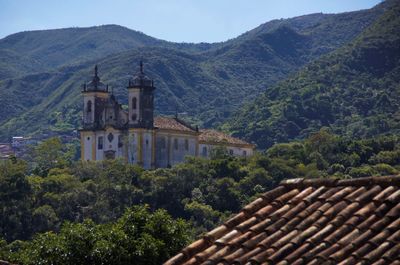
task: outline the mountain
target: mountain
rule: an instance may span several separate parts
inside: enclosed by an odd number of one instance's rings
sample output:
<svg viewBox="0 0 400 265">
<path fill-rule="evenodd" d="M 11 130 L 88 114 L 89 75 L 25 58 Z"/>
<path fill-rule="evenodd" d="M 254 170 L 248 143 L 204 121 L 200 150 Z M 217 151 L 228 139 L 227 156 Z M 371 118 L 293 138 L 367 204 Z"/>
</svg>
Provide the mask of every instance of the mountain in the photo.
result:
<svg viewBox="0 0 400 265">
<path fill-rule="evenodd" d="M 6 37 L 0 40 L 0 58 L 2 58 L 2 64 L 0 64 L 0 79 L 14 77 L 26 74 L 45 71 L 74 63 L 83 62 L 87 60 L 93 60 L 102 58 L 108 55 L 140 47 L 164 47 L 185 49 L 194 51 L 207 49 L 210 45 L 194 44 L 182 44 L 169 42 L 148 36 L 140 32 L 116 25 L 106 25 L 86 28 L 72 28 L 49 30 L 40 30 L 16 33 Z"/>
<path fill-rule="evenodd" d="M 173 43 L 155 39 L 138 32 L 114 25 L 88 28 L 79 28 L 26 32 L 18 33 L 0 40 L 0 55 L 11 59 L 0 64 L 0 74 L 4 75 L 0 83 L 0 139 L 4 140 L 12 135 L 21 134 L 42 134 L 48 131 L 67 132 L 79 126 L 81 105 L 80 90 L 82 83 L 90 79 L 94 64 L 98 64 L 102 80 L 112 86 L 117 97 L 121 102 L 126 103 L 126 86 L 128 78 L 137 70 L 137 62 L 142 58 L 145 62 L 145 71 L 155 79 L 157 113 L 170 114 L 176 111 L 187 113 L 192 121 L 207 127 L 217 126 L 226 119 L 246 101 L 252 100 L 260 93 L 311 61 L 342 46 L 352 40 L 384 12 L 384 3 L 371 9 L 341 14 L 315 14 L 289 19 L 271 21 L 226 42 L 210 44 Z"/>
<path fill-rule="evenodd" d="M 311 133 L 317 131 L 322 127 L 329 127 L 333 132 L 351 137 L 370 137 L 375 135 L 400 132 L 400 13 L 400 0 L 385 2 L 385 13 L 361 34 L 348 44 L 326 55 L 307 65 L 294 75 L 262 93 L 255 101 L 247 104 L 235 114 L 233 119 L 227 122 L 223 127 L 237 135 L 257 143 L 260 148 L 266 148 L 276 142 L 281 142 L 305 137 Z"/>
</svg>

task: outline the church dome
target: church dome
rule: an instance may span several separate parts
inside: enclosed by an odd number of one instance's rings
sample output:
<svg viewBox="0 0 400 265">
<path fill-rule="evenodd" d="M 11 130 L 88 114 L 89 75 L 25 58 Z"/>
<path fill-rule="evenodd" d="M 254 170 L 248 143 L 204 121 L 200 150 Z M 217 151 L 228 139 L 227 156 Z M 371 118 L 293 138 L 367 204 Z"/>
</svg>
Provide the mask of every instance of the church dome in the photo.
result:
<svg viewBox="0 0 400 265">
<path fill-rule="evenodd" d="M 108 86 L 101 82 L 99 77 L 98 74 L 98 68 L 96 64 L 94 71 L 94 75 L 92 79 L 88 84 L 84 86 L 84 90 L 87 91 L 102 91 L 107 92 L 108 88 Z"/>
<path fill-rule="evenodd" d="M 129 79 L 129 83 L 128 88 L 133 87 L 148 87 L 153 88 L 153 80 L 149 78 L 149 77 L 145 75 L 143 69 L 143 64 L 141 60 L 140 65 L 140 69 L 139 71 L 133 78 Z"/>
</svg>

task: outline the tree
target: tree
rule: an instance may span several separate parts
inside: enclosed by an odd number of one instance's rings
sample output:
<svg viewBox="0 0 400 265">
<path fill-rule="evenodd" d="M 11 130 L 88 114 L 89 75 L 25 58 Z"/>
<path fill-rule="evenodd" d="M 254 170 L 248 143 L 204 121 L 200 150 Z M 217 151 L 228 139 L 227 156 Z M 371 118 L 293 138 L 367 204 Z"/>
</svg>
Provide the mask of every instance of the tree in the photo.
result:
<svg viewBox="0 0 400 265">
<path fill-rule="evenodd" d="M 0 207 L 1 211 L 0 220 L 0 234 L 8 241 L 20 238 L 26 239 L 30 234 L 32 228 L 31 223 L 31 213 L 30 211 L 32 203 L 31 197 L 32 191 L 29 183 L 25 175 L 27 168 L 26 163 L 22 161 L 13 159 L 8 161 L 0 161 Z"/>
<path fill-rule="evenodd" d="M 191 240 L 189 225 L 181 219 L 175 220 L 164 210 L 158 210 L 152 213 L 148 210 L 148 206 L 135 206 L 128 209 L 120 219 L 111 224 L 96 224 L 90 220 L 86 220 L 82 223 L 74 223 L 66 222 L 59 233 L 48 232 L 36 235 L 32 241 L 23 243 L 13 251 L 10 247 L 6 259 L 23 264 L 63 264 L 67 265 L 84 264 L 115 264 L 156 265 L 161 264 L 180 250 Z M 0 253 L 4 253 L 4 242 L 3 247 Z"/>
<path fill-rule="evenodd" d="M 33 147 L 33 160 L 35 165 L 33 170 L 35 174 L 42 176 L 47 176 L 48 172 L 53 168 L 62 168 L 68 165 L 72 159 L 70 156 L 74 155 L 70 152 L 67 152 L 66 146 L 63 145 L 59 137 L 54 137 L 46 140 L 38 144 L 37 146 Z"/>
</svg>

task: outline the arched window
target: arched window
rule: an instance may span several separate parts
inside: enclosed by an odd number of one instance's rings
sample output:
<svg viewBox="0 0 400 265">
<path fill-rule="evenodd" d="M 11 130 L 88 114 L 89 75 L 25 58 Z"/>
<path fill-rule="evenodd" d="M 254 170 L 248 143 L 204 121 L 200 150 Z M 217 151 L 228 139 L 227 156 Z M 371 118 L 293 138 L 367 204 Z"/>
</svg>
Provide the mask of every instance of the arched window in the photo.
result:
<svg viewBox="0 0 400 265">
<path fill-rule="evenodd" d="M 92 110 L 92 103 L 90 99 L 87 103 L 87 112 L 91 112 Z"/>
<path fill-rule="evenodd" d="M 103 148 L 103 138 L 104 137 L 100 136 L 98 138 L 98 150 L 102 150 Z"/>
<path fill-rule="evenodd" d="M 132 99 L 132 109 L 135 110 L 136 110 L 137 106 L 137 99 L 138 98 L 134 97 Z"/>
</svg>

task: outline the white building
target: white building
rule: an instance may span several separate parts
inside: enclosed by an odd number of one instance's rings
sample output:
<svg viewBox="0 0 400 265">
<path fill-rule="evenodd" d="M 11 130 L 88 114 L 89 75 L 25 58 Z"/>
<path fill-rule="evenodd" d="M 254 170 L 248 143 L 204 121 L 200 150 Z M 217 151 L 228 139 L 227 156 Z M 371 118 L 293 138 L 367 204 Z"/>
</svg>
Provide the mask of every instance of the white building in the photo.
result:
<svg viewBox="0 0 400 265">
<path fill-rule="evenodd" d="M 83 87 L 83 127 L 80 131 L 81 143 L 81 159 L 85 161 L 120 158 L 124 158 L 127 162 L 140 165 L 147 169 L 162 167 L 168 167 L 184 161 L 185 156 L 198 156 L 209 157 L 211 150 L 217 146 L 225 146 L 231 155 L 244 156 L 252 156 L 255 146 L 241 140 L 214 130 L 200 130 L 189 125 L 177 117 L 173 118 L 165 117 L 154 117 L 154 88 L 153 81 L 144 74 L 142 62 L 138 74 L 128 81 L 128 111 L 122 109 L 121 105 L 116 100 L 113 94 L 108 92 L 108 86 L 102 83 L 98 75 L 96 65 L 94 77 L 91 82 Z"/>
</svg>

